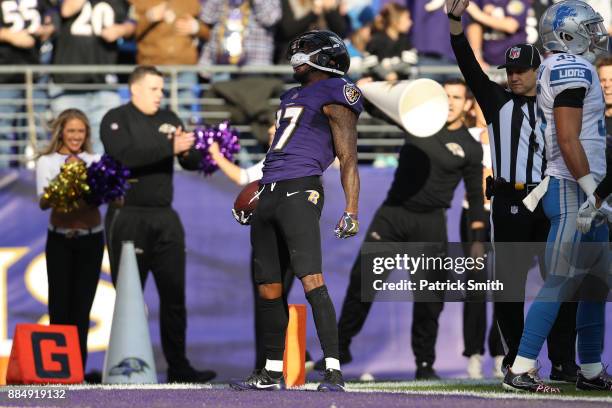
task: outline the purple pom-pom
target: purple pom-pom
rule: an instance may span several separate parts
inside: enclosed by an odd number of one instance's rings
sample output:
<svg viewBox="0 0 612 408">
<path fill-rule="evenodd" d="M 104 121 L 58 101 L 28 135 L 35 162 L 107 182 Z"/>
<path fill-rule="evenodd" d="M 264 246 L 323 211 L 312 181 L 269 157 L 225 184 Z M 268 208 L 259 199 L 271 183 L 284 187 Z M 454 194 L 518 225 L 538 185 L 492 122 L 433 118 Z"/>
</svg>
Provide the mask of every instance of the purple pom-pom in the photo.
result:
<svg viewBox="0 0 612 408">
<path fill-rule="evenodd" d="M 221 122 L 217 127 L 208 126 L 204 127 L 200 127 L 194 130 L 194 134 L 196 138 L 195 148 L 202 153 L 202 159 L 200 167 L 201 171 L 206 175 L 210 175 L 218 169 L 218 165 L 213 159 L 208 150 L 212 143 L 217 142 L 221 153 L 228 160 L 233 161 L 233 157 L 240 150 L 239 135 L 235 129 L 231 128 L 228 122 Z"/>
<path fill-rule="evenodd" d="M 86 198 L 87 202 L 92 205 L 99 205 L 110 202 L 125 196 L 126 192 L 129 187 L 128 179 L 130 175 L 130 171 L 120 163 L 108 155 L 104 154 L 99 161 L 93 162 L 87 169 L 87 183 L 90 187 L 90 191 Z"/>
</svg>

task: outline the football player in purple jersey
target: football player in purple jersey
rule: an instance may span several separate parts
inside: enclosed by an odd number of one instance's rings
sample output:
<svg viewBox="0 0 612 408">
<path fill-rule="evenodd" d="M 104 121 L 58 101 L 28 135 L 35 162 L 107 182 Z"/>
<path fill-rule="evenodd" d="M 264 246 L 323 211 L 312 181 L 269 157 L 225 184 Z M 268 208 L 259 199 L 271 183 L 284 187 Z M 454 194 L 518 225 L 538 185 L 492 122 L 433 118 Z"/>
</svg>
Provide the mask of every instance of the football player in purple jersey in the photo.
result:
<svg viewBox="0 0 612 408">
<path fill-rule="evenodd" d="M 287 303 L 282 299 L 281 258 L 288 256 L 295 275 L 301 280 L 307 300 L 311 305 L 315 324 L 325 359 L 325 375 L 318 391 L 344 391 L 344 383 L 340 368 L 336 314 L 323 278 L 319 221 L 325 196 L 320 177 L 335 158 L 339 158 L 341 178 L 346 200 L 345 210 L 334 231 L 337 238 L 348 238 L 356 235 L 360 227 L 357 219 L 359 188 L 359 178 L 357 164 L 357 119 L 362 110 L 362 96 L 358 88 L 344 77 L 349 68 L 350 59 L 343 41 L 334 33 L 327 31 L 311 31 L 303 34 L 290 43 L 287 57 L 294 69 L 294 77 L 301 85 L 282 94 L 274 139 L 265 159 L 259 193 L 259 203 L 251 219 L 251 240 L 254 256 L 254 277 L 258 287 L 257 313 L 261 316 L 263 341 L 266 351 L 266 368 L 254 373 L 245 380 L 230 384 L 236 390 L 275 390 L 284 388 L 283 378 L 283 358 L 288 317 Z"/>
</svg>

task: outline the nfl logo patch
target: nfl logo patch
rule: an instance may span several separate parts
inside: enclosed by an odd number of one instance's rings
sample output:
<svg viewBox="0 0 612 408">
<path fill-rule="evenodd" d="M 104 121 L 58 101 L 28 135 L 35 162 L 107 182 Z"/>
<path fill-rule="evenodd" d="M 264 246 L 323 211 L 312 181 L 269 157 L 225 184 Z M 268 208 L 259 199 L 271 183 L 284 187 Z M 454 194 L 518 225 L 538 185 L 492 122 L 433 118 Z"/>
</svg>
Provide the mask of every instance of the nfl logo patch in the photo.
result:
<svg viewBox="0 0 612 408">
<path fill-rule="evenodd" d="M 519 47 L 514 47 L 510 49 L 509 56 L 510 59 L 518 59 L 520 56 L 521 48 Z"/>
<path fill-rule="evenodd" d="M 350 105 L 354 105 L 359 99 L 361 95 L 361 93 L 359 89 L 355 86 L 351 84 L 345 84 L 343 88 L 345 98 Z"/>
</svg>

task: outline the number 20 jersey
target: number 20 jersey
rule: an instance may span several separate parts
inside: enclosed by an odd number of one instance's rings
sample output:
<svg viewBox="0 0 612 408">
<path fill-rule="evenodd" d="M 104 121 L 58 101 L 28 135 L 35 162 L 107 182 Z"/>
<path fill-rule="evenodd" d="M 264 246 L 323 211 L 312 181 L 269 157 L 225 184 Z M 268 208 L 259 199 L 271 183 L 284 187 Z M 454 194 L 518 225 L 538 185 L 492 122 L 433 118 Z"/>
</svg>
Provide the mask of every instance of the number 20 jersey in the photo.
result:
<svg viewBox="0 0 612 408">
<path fill-rule="evenodd" d="M 328 117 L 323 112 L 323 106 L 335 104 L 346 106 L 359 116 L 363 108 L 361 92 L 355 85 L 343 78 L 331 78 L 316 82 L 308 86 L 292 88 L 281 96 L 280 108 L 277 114 L 276 131 L 273 142 L 267 154 L 264 162 L 262 184 L 310 176 L 320 176 L 335 159 L 335 151 Z"/>
<path fill-rule="evenodd" d="M 557 141 L 556 126 L 553 109 L 556 96 L 566 89 L 582 88 L 586 90 L 583 108 L 582 121 L 582 127 L 579 138 L 589 163 L 590 170 L 597 182 L 601 181 L 606 173 L 606 162 L 605 153 L 606 149 L 605 106 L 603 94 L 597 73 L 593 65 L 581 56 L 562 53 L 552 55 L 545 59 L 539 68 L 537 84 L 538 129 L 542 132 L 545 140 L 548 165 L 546 171 L 546 175 L 569 180 L 574 180 L 565 162 Z"/>
<path fill-rule="evenodd" d="M 77 64 L 82 65 L 112 65 L 117 63 L 118 54 L 117 43 L 107 43 L 101 36 L 102 30 L 115 24 L 126 22 L 129 6 L 126 0 L 87 0 L 79 12 L 69 18 L 62 18 L 61 24 L 55 46 L 53 63 L 63 65 Z M 83 74 L 57 74 L 53 76 L 54 83 L 93 83 L 112 82 L 106 80 L 105 75 Z"/>
</svg>

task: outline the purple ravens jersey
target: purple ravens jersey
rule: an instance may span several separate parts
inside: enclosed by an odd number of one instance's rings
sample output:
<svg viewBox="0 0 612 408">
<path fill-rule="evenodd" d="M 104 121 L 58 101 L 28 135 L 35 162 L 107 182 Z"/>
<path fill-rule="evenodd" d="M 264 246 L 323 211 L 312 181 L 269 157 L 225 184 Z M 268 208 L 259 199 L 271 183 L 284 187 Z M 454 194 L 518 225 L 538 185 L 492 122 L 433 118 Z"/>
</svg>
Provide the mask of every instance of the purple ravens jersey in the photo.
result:
<svg viewBox="0 0 612 408">
<path fill-rule="evenodd" d="M 346 106 L 359 115 L 363 109 L 361 91 L 352 83 L 342 78 L 331 78 L 316 82 L 308 86 L 292 88 L 281 96 L 280 108 L 277 114 L 276 131 L 273 142 L 264 162 L 262 184 L 310 176 L 320 176 L 334 160 L 335 153 L 331 131 L 328 118 L 323 112 L 323 106 L 334 104 Z"/>
</svg>

